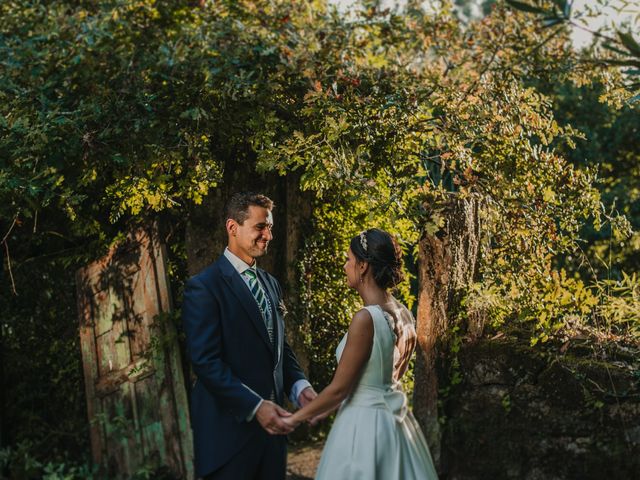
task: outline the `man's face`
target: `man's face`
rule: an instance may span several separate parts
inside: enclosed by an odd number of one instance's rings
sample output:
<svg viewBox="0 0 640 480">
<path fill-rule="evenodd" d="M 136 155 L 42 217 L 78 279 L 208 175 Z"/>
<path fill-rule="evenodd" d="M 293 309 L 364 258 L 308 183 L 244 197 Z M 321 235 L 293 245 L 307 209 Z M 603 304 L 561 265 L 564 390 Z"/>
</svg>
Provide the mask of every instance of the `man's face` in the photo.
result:
<svg viewBox="0 0 640 480">
<path fill-rule="evenodd" d="M 255 258 L 260 257 L 267 253 L 268 245 L 272 238 L 273 218 L 270 210 L 261 206 L 250 205 L 248 211 L 248 216 L 245 220 L 242 225 L 231 219 L 227 220 L 227 229 L 229 237 L 229 250 L 251 266 Z"/>
</svg>

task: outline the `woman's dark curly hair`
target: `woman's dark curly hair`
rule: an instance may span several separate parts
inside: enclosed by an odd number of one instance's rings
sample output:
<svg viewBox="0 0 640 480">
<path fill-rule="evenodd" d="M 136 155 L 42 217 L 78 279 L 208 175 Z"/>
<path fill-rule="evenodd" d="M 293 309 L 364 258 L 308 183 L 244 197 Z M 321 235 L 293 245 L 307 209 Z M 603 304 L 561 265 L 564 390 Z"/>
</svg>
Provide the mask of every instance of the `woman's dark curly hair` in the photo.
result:
<svg viewBox="0 0 640 480">
<path fill-rule="evenodd" d="M 358 260 L 368 262 L 372 269 L 373 277 L 377 285 L 381 288 L 386 289 L 394 287 L 403 280 L 402 265 L 402 252 L 396 240 L 388 233 L 376 228 L 366 230 L 352 238 L 350 245 L 350 249 Z"/>
</svg>

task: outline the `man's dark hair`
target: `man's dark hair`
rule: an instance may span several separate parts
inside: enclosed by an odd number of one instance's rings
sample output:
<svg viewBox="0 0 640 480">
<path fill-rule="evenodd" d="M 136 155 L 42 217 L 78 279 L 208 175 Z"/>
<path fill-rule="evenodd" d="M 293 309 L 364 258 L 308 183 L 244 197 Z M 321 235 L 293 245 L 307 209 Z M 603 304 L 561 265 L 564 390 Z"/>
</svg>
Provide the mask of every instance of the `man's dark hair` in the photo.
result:
<svg viewBox="0 0 640 480">
<path fill-rule="evenodd" d="M 251 206 L 259 206 L 272 210 L 275 206 L 274 202 L 265 195 L 252 192 L 239 192 L 232 195 L 227 202 L 225 206 L 225 219 L 234 219 L 241 226 L 248 216 L 249 208 Z"/>
</svg>

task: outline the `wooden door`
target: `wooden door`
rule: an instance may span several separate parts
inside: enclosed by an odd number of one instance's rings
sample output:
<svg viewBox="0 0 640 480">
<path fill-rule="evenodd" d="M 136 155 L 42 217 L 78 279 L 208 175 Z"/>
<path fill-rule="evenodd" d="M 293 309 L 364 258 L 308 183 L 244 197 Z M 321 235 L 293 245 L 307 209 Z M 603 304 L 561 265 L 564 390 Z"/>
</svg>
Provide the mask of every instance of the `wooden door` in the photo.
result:
<svg viewBox="0 0 640 480">
<path fill-rule="evenodd" d="M 171 305 L 165 269 L 165 255 L 154 228 L 137 230 L 103 258 L 77 271 L 78 306 L 80 321 L 80 333 L 93 458 L 111 478 L 128 478 L 135 473 L 145 470 L 169 477 L 193 479 L 192 442 L 187 399 L 176 334 L 170 317 Z"/>
</svg>

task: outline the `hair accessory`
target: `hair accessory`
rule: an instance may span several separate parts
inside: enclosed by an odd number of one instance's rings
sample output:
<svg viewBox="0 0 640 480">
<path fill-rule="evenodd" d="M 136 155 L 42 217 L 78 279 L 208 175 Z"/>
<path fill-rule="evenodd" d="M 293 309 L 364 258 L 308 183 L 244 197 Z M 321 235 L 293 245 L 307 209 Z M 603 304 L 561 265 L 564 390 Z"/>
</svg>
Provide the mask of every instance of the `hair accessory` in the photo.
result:
<svg viewBox="0 0 640 480">
<path fill-rule="evenodd" d="M 360 233 L 359 236 L 360 243 L 365 253 L 368 253 L 368 247 L 365 231 L 364 231 Z"/>
</svg>

